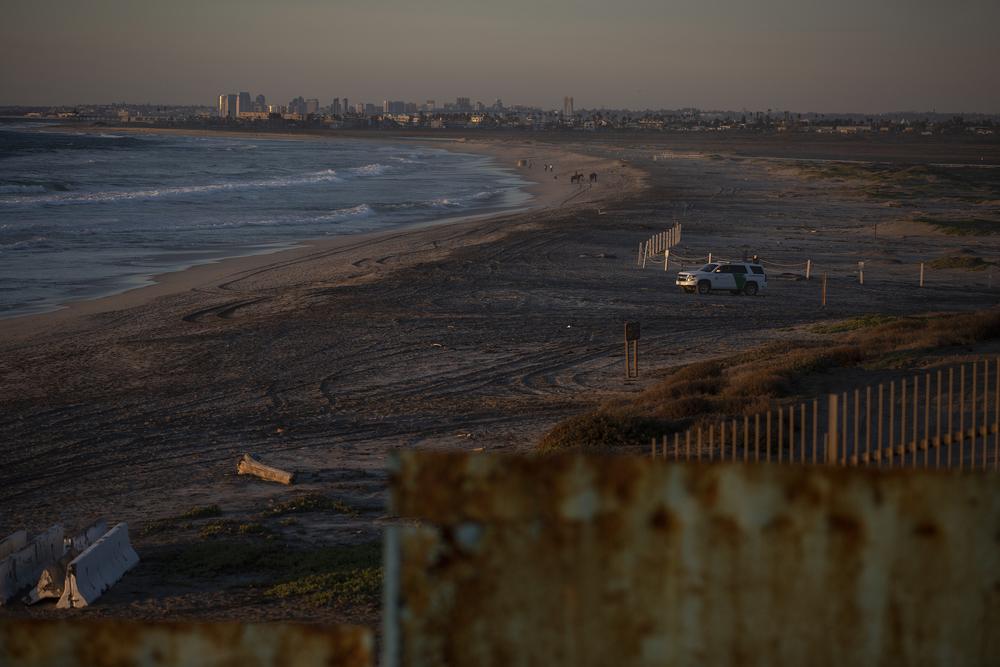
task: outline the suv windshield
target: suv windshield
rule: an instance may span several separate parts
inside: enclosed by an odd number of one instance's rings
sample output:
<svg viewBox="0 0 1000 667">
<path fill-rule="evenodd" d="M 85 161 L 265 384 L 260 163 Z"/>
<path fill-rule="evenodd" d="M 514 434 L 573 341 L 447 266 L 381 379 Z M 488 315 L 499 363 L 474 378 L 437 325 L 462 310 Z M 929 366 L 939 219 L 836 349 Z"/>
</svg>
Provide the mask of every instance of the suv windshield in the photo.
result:
<svg viewBox="0 0 1000 667">
<path fill-rule="evenodd" d="M 700 272 L 711 273 L 717 268 L 718 264 L 706 264 L 698 270 Z"/>
</svg>

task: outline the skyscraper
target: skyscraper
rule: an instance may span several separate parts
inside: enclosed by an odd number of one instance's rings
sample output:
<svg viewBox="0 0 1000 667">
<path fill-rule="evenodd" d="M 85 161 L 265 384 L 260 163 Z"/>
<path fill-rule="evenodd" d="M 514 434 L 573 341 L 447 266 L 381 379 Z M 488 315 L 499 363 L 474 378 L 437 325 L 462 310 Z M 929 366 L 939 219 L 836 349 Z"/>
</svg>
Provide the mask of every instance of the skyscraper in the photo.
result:
<svg viewBox="0 0 1000 667">
<path fill-rule="evenodd" d="M 255 99 L 254 110 L 260 112 L 267 112 L 268 110 L 265 96 L 261 94 L 258 94 Z"/>
<path fill-rule="evenodd" d="M 351 111 L 348 98 L 345 96 L 343 99 L 343 110 L 344 114 L 347 114 L 351 112 Z"/>
<path fill-rule="evenodd" d="M 245 91 L 241 91 L 238 96 L 237 109 L 237 116 L 239 113 L 252 112 L 253 110 L 253 106 L 250 93 Z"/>
<path fill-rule="evenodd" d="M 567 117 L 572 117 L 574 114 L 574 100 L 572 96 L 565 96 L 563 104 L 563 115 Z"/>
<path fill-rule="evenodd" d="M 458 110 L 462 111 L 466 111 L 471 109 L 470 98 L 466 97 L 456 97 L 456 106 Z"/>
<path fill-rule="evenodd" d="M 224 94 L 219 96 L 218 108 L 219 118 L 236 118 L 237 114 L 238 96 L 234 94 Z"/>
<path fill-rule="evenodd" d="M 331 114 L 337 116 L 342 115 L 341 103 L 340 98 L 333 98 L 333 101 L 331 105 Z"/>
<path fill-rule="evenodd" d="M 306 115 L 317 114 L 319 110 L 319 100 L 314 98 L 306 100 Z"/>
</svg>

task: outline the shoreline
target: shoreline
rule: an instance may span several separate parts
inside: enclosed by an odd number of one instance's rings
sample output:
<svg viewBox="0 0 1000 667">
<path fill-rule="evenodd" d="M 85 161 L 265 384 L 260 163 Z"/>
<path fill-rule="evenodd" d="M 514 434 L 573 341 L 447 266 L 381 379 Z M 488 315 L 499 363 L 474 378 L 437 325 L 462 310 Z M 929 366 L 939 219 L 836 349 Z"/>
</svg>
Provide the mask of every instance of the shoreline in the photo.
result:
<svg viewBox="0 0 1000 667">
<path fill-rule="evenodd" d="M 0 340 L 21 338 L 37 334 L 56 324 L 63 325 L 81 318 L 137 307 L 162 297 L 201 288 L 229 277 L 251 272 L 276 262 L 286 261 L 295 262 L 317 252 L 326 253 L 368 245 L 434 227 L 456 226 L 466 223 L 485 222 L 504 217 L 522 215 L 558 207 L 585 189 L 568 189 L 568 175 L 579 167 L 556 169 L 553 181 L 539 177 L 542 172 L 516 167 L 517 155 L 539 152 L 539 145 L 484 140 L 436 139 L 421 139 L 421 143 L 452 152 L 485 155 L 493 159 L 496 167 L 509 170 L 528 183 L 520 188 L 531 197 L 528 201 L 510 208 L 497 208 L 463 214 L 439 216 L 389 229 L 325 237 L 309 237 L 289 242 L 281 247 L 255 252 L 225 256 L 159 273 L 136 276 L 143 283 L 103 295 L 66 301 L 49 310 L 0 318 Z M 411 138 L 361 137 L 342 137 L 313 134 L 239 133 L 235 138 L 274 140 L 364 141 L 390 145 L 407 142 Z M 163 134 L 233 138 L 233 133 L 224 131 L 144 128 L 119 128 L 56 126 L 49 131 L 117 131 L 150 135 Z M 544 152 L 551 155 L 544 160 L 557 164 L 570 162 L 576 165 L 608 160 L 571 152 L 557 146 L 546 146 Z"/>
</svg>

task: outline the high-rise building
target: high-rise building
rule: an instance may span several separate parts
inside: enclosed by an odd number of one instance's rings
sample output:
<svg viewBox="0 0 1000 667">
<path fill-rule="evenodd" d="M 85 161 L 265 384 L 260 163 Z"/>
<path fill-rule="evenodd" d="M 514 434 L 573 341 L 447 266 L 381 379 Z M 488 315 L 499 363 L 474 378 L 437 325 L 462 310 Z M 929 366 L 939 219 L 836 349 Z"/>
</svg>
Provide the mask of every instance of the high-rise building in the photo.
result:
<svg viewBox="0 0 1000 667">
<path fill-rule="evenodd" d="M 333 101 L 330 107 L 331 114 L 335 116 L 339 116 L 342 114 L 341 103 L 340 98 L 333 98 Z"/>
<path fill-rule="evenodd" d="M 236 118 L 238 111 L 238 96 L 234 94 L 225 94 L 219 96 L 219 117 L 224 118 Z"/>
<path fill-rule="evenodd" d="M 466 111 L 471 109 L 470 98 L 466 97 L 456 97 L 456 108 L 460 111 Z"/>
<path fill-rule="evenodd" d="M 237 109 L 237 115 L 240 113 L 253 112 L 253 106 L 250 93 L 245 91 L 241 91 L 238 96 Z"/>
<path fill-rule="evenodd" d="M 314 98 L 306 100 L 305 105 L 305 111 L 306 115 L 317 114 L 319 110 L 319 100 Z"/>
<path fill-rule="evenodd" d="M 379 111 L 377 105 L 369 103 L 364 104 L 364 111 L 365 115 L 372 116 L 378 115 Z"/>
<path fill-rule="evenodd" d="M 574 114 L 574 100 L 572 96 L 565 96 L 563 103 L 563 115 L 567 117 L 572 117 Z"/>
<path fill-rule="evenodd" d="M 432 99 L 427 99 L 424 105 L 424 111 L 433 112 L 436 108 L 436 101 Z"/>
<path fill-rule="evenodd" d="M 417 113 L 418 109 L 418 105 L 413 102 L 407 102 L 404 108 L 404 112 L 409 114 L 413 114 Z"/>
<path fill-rule="evenodd" d="M 265 96 L 261 94 L 258 94 L 255 99 L 254 110 L 258 112 L 267 112 L 268 109 Z"/>
<path fill-rule="evenodd" d="M 343 97 L 343 113 L 346 114 L 350 113 L 351 109 L 350 111 L 349 101 L 347 97 Z"/>
<path fill-rule="evenodd" d="M 357 115 L 364 116 L 366 112 L 366 107 L 365 103 L 360 102 L 355 105 L 355 112 Z"/>
</svg>

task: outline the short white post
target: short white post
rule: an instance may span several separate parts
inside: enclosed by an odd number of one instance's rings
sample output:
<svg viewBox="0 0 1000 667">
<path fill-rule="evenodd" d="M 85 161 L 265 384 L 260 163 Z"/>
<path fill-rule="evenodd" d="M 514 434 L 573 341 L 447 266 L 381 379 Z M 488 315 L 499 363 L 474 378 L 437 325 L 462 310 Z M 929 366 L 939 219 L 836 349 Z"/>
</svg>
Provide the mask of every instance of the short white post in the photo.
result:
<svg viewBox="0 0 1000 667">
<path fill-rule="evenodd" d="M 664 271 L 667 271 L 669 268 L 669 255 L 670 251 L 669 248 L 665 250 Z"/>
<path fill-rule="evenodd" d="M 676 227 L 677 231 L 677 242 L 680 243 L 681 239 L 681 233 L 682 225 L 681 223 L 677 223 Z"/>
<path fill-rule="evenodd" d="M 858 261 L 858 270 L 859 284 L 864 285 L 864 261 Z"/>
<path fill-rule="evenodd" d="M 919 287 L 923 288 L 924 284 L 925 266 L 923 262 L 920 263 L 920 268 Z"/>
<path fill-rule="evenodd" d="M 707 262 L 710 263 L 712 262 L 712 253 L 710 252 L 708 253 Z"/>
<path fill-rule="evenodd" d="M 806 270 L 805 277 L 808 281 L 811 277 L 811 270 L 812 266 L 811 264 L 811 260 L 807 260 L 806 265 Z"/>
</svg>

